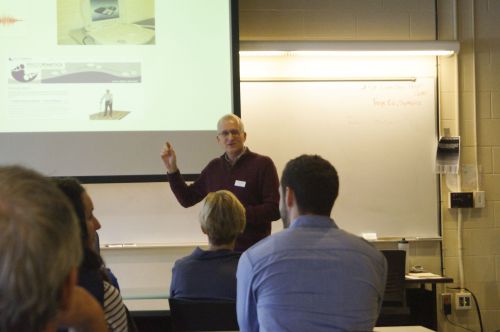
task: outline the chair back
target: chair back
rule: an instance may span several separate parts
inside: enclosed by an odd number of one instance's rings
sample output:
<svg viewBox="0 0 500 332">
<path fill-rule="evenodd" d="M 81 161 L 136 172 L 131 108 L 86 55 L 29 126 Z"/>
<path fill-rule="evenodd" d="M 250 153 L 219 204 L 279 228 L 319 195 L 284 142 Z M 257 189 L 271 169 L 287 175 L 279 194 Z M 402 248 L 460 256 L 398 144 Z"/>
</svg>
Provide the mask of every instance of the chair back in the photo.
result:
<svg viewBox="0 0 500 332">
<path fill-rule="evenodd" d="M 405 274 L 406 252 L 403 250 L 381 250 L 387 261 L 387 277 L 386 286 L 384 294 L 383 305 L 386 306 L 406 306 L 405 297 Z"/>
<path fill-rule="evenodd" d="M 403 250 L 381 250 L 387 261 L 387 278 L 383 301 L 380 313 L 375 326 L 395 326 L 416 325 L 410 309 L 406 304 L 405 293 L 406 295 L 405 284 L 405 270 L 406 252 Z"/>
<path fill-rule="evenodd" d="M 188 299 L 170 298 L 169 301 L 171 315 L 172 331 L 239 331 L 236 313 L 236 301 L 200 299 Z"/>
</svg>

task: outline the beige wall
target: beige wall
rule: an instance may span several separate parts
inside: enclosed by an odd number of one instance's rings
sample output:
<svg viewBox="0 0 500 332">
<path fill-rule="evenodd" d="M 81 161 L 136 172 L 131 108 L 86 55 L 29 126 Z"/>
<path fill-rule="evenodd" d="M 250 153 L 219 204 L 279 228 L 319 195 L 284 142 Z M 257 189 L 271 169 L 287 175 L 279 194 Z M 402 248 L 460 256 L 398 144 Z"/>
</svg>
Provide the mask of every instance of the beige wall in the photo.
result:
<svg viewBox="0 0 500 332">
<path fill-rule="evenodd" d="M 465 286 L 475 294 L 480 305 L 485 331 L 497 331 L 500 327 L 500 252 L 500 2 L 496 0 L 476 0 L 475 5 L 475 20 L 472 19 L 472 0 L 457 1 L 457 23 L 461 49 L 457 68 L 453 58 L 440 61 L 440 100 L 442 128 L 449 127 L 453 134 L 460 134 L 463 139 L 461 165 L 471 165 L 475 164 L 476 146 L 480 171 L 480 189 L 486 191 L 487 207 L 463 213 L 464 274 Z M 436 38 L 436 22 L 440 39 L 454 39 L 453 0 L 391 0 L 240 0 L 240 40 L 432 40 Z M 457 212 L 448 210 L 443 194 L 442 209 L 444 272 L 458 281 Z M 440 273 L 440 244 L 432 241 L 411 243 L 411 264 L 419 264 L 434 272 Z M 451 314 L 450 319 L 470 329 L 480 331 L 475 309 Z M 440 331 L 463 331 L 446 322 L 440 313 Z M 460 105 L 458 113 L 459 125 L 457 125 L 456 90 L 455 79 L 459 77 Z M 474 89 L 473 40 L 475 41 L 476 84 Z M 378 244 L 380 248 L 394 247 L 395 243 Z M 477 115 L 473 115 L 475 103 L 477 107 Z"/>
</svg>

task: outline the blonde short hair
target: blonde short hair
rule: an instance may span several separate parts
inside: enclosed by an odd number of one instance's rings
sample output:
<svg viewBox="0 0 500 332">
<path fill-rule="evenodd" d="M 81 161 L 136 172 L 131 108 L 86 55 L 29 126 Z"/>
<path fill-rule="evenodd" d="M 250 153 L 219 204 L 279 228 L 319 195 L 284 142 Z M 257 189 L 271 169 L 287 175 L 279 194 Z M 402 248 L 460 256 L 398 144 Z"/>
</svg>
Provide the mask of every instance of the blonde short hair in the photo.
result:
<svg viewBox="0 0 500 332">
<path fill-rule="evenodd" d="M 207 235 L 211 244 L 216 245 L 222 245 L 231 243 L 242 233 L 245 227 L 246 221 L 245 209 L 236 196 L 232 193 L 226 190 L 219 191 L 210 193 L 206 196 L 199 218 L 200 223 L 203 230 Z"/>
</svg>

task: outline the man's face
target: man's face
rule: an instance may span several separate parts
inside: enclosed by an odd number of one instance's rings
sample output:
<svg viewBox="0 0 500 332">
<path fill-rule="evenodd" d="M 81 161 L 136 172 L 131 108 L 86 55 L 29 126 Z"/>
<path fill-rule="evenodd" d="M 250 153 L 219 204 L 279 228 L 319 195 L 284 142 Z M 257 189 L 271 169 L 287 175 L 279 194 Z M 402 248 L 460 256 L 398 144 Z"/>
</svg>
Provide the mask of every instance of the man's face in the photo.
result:
<svg viewBox="0 0 500 332">
<path fill-rule="evenodd" d="M 246 139 L 246 133 L 242 132 L 239 127 L 237 121 L 230 119 L 228 120 L 222 121 L 218 129 L 217 141 L 224 149 L 227 155 L 231 158 L 235 158 L 242 152 L 244 147 L 244 143 Z"/>
<path fill-rule="evenodd" d="M 97 218 L 93 214 L 94 207 L 92 201 L 89 195 L 85 192 L 83 192 L 82 197 L 84 208 L 87 230 L 89 238 L 89 244 L 90 248 L 94 248 L 96 239 L 96 231 L 101 228 L 101 225 Z"/>
<path fill-rule="evenodd" d="M 283 228 L 288 228 L 290 225 L 290 219 L 286 202 L 285 192 L 280 184 L 279 190 L 280 194 L 280 202 L 279 206 L 280 214 L 283 224 Z"/>
</svg>

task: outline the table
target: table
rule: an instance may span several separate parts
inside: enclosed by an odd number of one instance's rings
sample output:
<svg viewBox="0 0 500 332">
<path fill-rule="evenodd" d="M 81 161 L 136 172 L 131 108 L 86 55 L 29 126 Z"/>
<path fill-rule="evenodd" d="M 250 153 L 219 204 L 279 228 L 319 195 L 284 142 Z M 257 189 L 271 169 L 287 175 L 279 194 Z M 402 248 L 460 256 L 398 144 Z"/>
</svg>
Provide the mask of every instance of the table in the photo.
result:
<svg viewBox="0 0 500 332">
<path fill-rule="evenodd" d="M 132 300 L 153 299 L 169 299 L 169 289 L 165 287 L 166 288 L 142 287 L 137 288 L 125 288 L 121 289 L 121 295 L 124 300 Z"/>
<path fill-rule="evenodd" d="M 168 288 L 123 288 L 121 292 L 123 300 L 140 331 L 156 332 L 157 331 L 166 332 L 170 331 L 170 311 L 168 299 L 169 293 Z"/>
<path fill-rule="evenodd" d="M 406 293 L 407 297 L 407 304 L 410 308 L 411 314 L 415 322 L 432 330 L 437 331 L 437 312 L 438 314 L 437 305 L 437 284 L 449 283 L 453 283 L 453 279 L 445 276 L 427 277 L 418 278 L 414 279 L 407 276 L 405 279 L 405 285 L 407 289 Z M 426 285 L 431 285 L 431 289 L 430 291 L 426 289 Z M 417 288 L 411 288 L 411 286 L 420 286 Z"/>
<path fill-rule="evenodd" d="M 401 331 L 410 332 L 422 332 L 437 331 L 437 284 L 452 283 L 453 279 L 449 277 L 439 276 L 438 277 L 413 279 L 409 278 L 405 278 L 405 286 L 407 286 L 407 303 L 410 308 L 411 314 L 415 323 L 422 326 L 415 326 L 395 327 L 379 327 L 375 328 L 374 332 L 397 332 Z M 121 290 L 124 301 L 135 320 L 140 323 L 156 321 L 155 326 L 160 325 L 164 327 L 170 323 L 170 311 L 168 300 L 169 293 L 167 288 L 126 288 Z M 426 289 L 426 285 L 431 285 L 431 290 Z"/>
<path fill-rule="evenodd" d="M 434 330 L 431 330 L 425 327 L 419 326 L 391 326 L 389 327 L 375 327 L 373 331 L 374 332 L 431 332 Z"/>
</svg>

